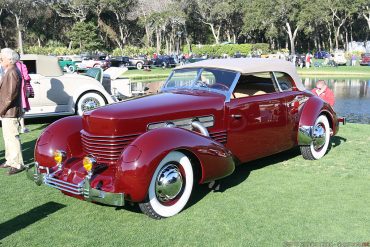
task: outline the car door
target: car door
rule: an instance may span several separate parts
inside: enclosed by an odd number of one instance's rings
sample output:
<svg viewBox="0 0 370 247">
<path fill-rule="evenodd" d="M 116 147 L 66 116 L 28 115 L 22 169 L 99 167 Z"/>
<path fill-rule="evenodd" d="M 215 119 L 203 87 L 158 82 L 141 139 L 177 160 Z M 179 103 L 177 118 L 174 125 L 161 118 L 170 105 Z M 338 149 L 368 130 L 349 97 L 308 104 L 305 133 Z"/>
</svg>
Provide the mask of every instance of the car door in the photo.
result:
<svg viewBox="0 0 370 247">
<path fill-rule="evenodd" d="M 230 100 L 227 104 L 228 140 L 227 146 L 240 161 L 244 162 L 279 152 L 287 148 L 286 136 L 288 135 L 287 128 L 287 112 L 285 99 L 274 79 L 272 73 L 257 73 L 252 75 L 241 75 Z"/>
<path fill-rule="evenodd" d="M 33 86 L 35 94 L 35 98 L 29 99 L 31 107 L 31 113 L 41 113 L 39 114 L 48 113 L 54 113 L 69 112 L 71 111 L 69 103 L 72 98 L 66 91 L 64 83 L 63 76 L 55 77 L 44 76 L 37 74 L 33 74 L 35 75 L 31 75 L 31 85 Z"/>
</svg>

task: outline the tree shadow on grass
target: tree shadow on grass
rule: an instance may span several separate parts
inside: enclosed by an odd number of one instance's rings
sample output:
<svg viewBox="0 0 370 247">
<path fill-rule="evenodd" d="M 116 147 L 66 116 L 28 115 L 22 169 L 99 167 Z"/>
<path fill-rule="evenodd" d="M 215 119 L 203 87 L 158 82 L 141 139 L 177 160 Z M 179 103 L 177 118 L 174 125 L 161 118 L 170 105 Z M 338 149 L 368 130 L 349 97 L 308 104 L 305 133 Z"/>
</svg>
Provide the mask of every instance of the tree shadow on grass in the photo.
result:
<svg viewBox="0 0 370 247">
<path fill-rule="evenodd" d="M 25 228 L 34 223 L 43 219 L 63 208 L 67 206 L 54 202 L 49 202 L 34 208 L 27 212 L 23 214 L 19 215 L 12 219 L 0 224 L 0 240 L 5 238 L 14 233 Z"/>
</svg>

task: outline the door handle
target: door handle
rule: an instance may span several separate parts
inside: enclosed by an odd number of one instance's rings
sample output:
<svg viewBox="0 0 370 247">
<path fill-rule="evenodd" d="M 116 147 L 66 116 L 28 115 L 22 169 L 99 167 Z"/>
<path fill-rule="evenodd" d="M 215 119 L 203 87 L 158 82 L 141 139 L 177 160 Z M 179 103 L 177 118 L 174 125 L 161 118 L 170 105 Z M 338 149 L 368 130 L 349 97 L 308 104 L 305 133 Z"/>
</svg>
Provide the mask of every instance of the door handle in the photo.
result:
<svg viewBox="0 0 370 247">
<path fill-rule="evenodd" d="M 231 117 L 235 119 L 241 119 L 242 117 L 242 115 L 238 114 L 232 114 Z"/>
<path fill-rule="evenodd" d="M 33 81 L 34 84 L 40 84 L 40 82 L 38 81 Z"/>
</svg>

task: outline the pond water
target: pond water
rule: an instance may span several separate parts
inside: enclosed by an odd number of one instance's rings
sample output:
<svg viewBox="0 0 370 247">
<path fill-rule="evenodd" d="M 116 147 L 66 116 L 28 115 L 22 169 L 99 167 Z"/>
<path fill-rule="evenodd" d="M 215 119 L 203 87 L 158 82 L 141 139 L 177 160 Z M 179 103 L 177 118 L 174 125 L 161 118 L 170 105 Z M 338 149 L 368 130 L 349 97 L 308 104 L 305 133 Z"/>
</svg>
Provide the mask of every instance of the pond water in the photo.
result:
<svg viewBox="0 0 370 247">
<path fill-rule="evenodd" d="M 338 116 L 343 116 L 347 118 L 347 122 L 358 123 L 365 123 L 370 124 L 370 79 L 362 79 L 350 78 L 340 79 L 330 78 L 328 79 L 324 79 L 333 91 L 335 95 L 335 103 L 334 108 Z M 154 93 L 159 89 L 162 84 L 164 80 L 159 82 L 144 83 L 132 84 L 133 88 L 139 87 L 143 87 L 147 86 L 149 88 L 148 92 Z M 324 78 L 302 78 L 303 83 L 307 89 L 311 89 L 315 87 L 315 84 L 318 79 L 322 79 Z"/>
<path fill-rule="evenodd" d="M 363 79 L 350 78 L 340 79 L 333 78 L 329 79 L 324 79 L 328 83 L 329 88 L 333 90 L 335 97 L 335 103 L 334 108 L 338 116 L 343 116 L 347 118 L 347 122 L 358 123 L 365 123 L 370 124 L 370 79 L 362 78 Z M 303 83 L 307 89 L 311 89 L 315 87 L 315 83 L 318 79 L 322 79 L 324 78 L 302 78 Z"/>
</svg>

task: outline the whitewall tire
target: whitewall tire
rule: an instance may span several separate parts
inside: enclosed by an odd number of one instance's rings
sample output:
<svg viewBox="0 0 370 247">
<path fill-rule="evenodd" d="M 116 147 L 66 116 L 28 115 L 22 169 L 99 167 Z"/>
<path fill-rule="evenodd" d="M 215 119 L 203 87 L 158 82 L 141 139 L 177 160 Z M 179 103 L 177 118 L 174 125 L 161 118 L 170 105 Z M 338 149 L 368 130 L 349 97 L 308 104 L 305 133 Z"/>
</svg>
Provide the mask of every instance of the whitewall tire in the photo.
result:
<svg viewBox="0 0 370 247">
<path fill-rule="evenodd" d="M 314 139 L 313 140 L 309 146 L 302 146 L 300 147 L 302 155 L 305 159 L 312 160 L 317 160 L 323 157 L 326 153 L 329 145 L 330 139 L 330 127 L 329 122 L 326 116 L 324 115 L 320 115 L 316 120 L 314 125 L 314 129 L 313 131 L 315 135 Z"/>
<path fill-rule="evenodd" d="M 84 93 L 78 100 L 76 104 L 76 113 L 81 116 L 83 116 L 82 115 L 84 111 L 88 111 L 96 108 L 102 106 L 106 105 L 106 101 L 102 95 L 100 93 L 96 92 L 87 92 L 89 93 Z"/>
<path fill-rule="evenodd" d="M 160 162 L 153 175 L 148 191 L 148 196 L 145 202 L 139 204 L 141 211 L 152 218 L 159 219 L 173 216 L 179 213 L 186 205 L 189 200 L 193 188 L 194 180 L 193 168 L 190 160 L 184 153 L 176 151 L 172 151 Z"/>
</svg>

